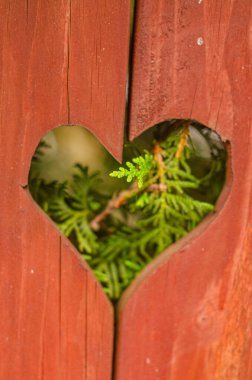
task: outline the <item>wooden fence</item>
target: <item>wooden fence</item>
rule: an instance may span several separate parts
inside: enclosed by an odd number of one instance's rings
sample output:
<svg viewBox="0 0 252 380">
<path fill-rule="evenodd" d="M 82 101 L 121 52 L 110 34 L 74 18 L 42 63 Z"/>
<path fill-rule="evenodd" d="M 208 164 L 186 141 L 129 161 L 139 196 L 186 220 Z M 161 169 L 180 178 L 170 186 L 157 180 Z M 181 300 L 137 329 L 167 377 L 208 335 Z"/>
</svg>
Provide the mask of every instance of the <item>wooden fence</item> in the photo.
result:
<svg viewBox="0 0 252 380">
<path fill-rule="evenodd" d="M 252 380 L 252 101 L 252 0 L 137 0 L 131 66 L 129 131 L 132 139 L 155 123 L 171 118 L 192 118 L 216 130 L 229 145 L 229 164 L 227 181 L 216 211 L 186 238 L 167 250 L 146 269 L 125 293 L 120 301 L 115 344 L 113 308 L 88 268 L 71 245 L 33 202 L 27 188 L 27 179 L 32 155 L 41 137 L 55 126 L 68 124 L 83 125 L 90 129 L 119 160 L 122 153 L 129 53 L 131 4 L 129 0 L 86 0 L 14 1 L 0 0 L 0 183 L 1 187 L 0 208 L 0 380 L 65 380 L 111 380 L 112 376 L 117 380 Z M 116 350 L 112 372 L 114 345 Z"/>
</svg>

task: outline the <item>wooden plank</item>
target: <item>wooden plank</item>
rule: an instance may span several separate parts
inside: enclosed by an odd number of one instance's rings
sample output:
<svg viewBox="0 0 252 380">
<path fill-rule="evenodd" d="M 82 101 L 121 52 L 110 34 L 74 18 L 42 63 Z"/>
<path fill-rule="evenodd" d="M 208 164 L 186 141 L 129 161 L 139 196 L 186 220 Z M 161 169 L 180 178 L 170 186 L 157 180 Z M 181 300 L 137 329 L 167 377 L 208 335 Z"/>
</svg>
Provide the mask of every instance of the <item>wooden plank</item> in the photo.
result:
<svg viewBox="0 0 252 380">
<path fill-rule="evenodd" d="M 231 116 L 226 112 L 231 99 L 226 99 L 226 94 L 230 95 L 230 84 L 227 71 L 223 64 L 226 63 L 223 54 L 233 54 L 227 50 L 229 43 L 226 38 L 230 32 L 229 22 L 233 7 L 227 2 L 207 2 L 191 1 L 183 2 L 178 0 L 153 2 L 140 0 L 137 4 L 133 61 L 133 71 L 130 128 L 131 139 L 135 137 L 146 129 L 159 122 L 172 117 L 177 118 L 184 118 L 193 117 L 215 129 L 221 103 L 221 112 L 226 116 L 219 123 L 222 127 L 223 137 L 229 138 Z M 241 27 L 238 14 L 237 19 L 234 23 L 233 30 L 239 40 Z M 250 5 L 249 0 L 242 0 L 241 9 L 246 12 Z"/>
<path fill-rule="evenodd" d="M 126 82 L 128 67 L 129 41 L 130 35 L 130 0 L 113 0 L 108 2 L 103 0 L 90 1 L 72 1 L 69 40 L 70 38 L 69 61 L 69 96 L 70 118 L 79 124 L 83 124 L 94 132 L 108 150 L 118 159 L 122 159 L 122 149 L 124 134 L 124 127 L 126 103 Z"/>
<path fill-rule="evenodd" d="M 252 5 L 250 0 L 218 1 L 164 1 L 138 0 L 137 8 L 134 52 L 130 133 L 133 138 L 155 123 L 171 118 L 194 118 L 219 132 L 224 140 L 228 139 L 231 147 L 228 179 L 216 212 L 206 220 L 185 239 L 166 251 L 142 273 L 123 296 L 119 309 L 119 321 L 116 366 L 116 380 L 161 380 L 165 379 L 174 380 L 188 379 L 193 380 L 248 380 L 252 378 L 252 289 L 251 285 L 252 271 L 252 110 L 251 104 L 252 84 L 251 51 Z"/>
<path fill-rule="evenodd" d="M 116 135 L 119 141 L 112 154 L 119 156 L 122 143 L 128 46 L 130 1 L 111 1 L 109 6 L 102 0 L 86 1 L 83 9 L 81 1 L 53 1 L 11 2 L 3 0 L 0 5 L 0 184 L 2 193 L 0 203 L 0 306 L 1 310 L 0 325 L 0 378 L 17 380 L 56 379 L 110 379 L 112 358 L 113 320 L 112 307 L 94 278 L 75 251 L 61 236 L 52 223 L 33 202 L 27 190 L 27 179 L 31 157 L 41 137 L 49 130 L 59 125 L 70 123 L 88 124 L 90 130 L 98 134 L 100 139 L 108 146 L 112 135 Z M 103 18 L 111 24 L 104 32 Z M 124 54 L 116 52 L 120 41 Z M 105 46 L 106 52 L 100 60 L 98 56 Z M 108 68 L 114 73 L 116 80 L 108 73 Z M 99 102 L 96 98 L 102 85 Z M 80 30 L 75 26 L 81 22 Z M 78 73 L 82 77 L 78 84 Z M 90 81 L 91 72 L 95 79 Z M 93 56 L 89 57 L 91 49 Z"/>
</svg>

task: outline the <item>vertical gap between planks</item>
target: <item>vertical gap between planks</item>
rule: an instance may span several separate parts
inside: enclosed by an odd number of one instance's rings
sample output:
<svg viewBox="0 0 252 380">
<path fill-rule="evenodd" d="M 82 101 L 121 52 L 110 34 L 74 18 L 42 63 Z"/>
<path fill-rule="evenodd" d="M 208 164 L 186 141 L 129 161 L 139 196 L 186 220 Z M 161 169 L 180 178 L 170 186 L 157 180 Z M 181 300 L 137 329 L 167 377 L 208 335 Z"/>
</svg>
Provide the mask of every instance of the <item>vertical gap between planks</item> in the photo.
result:
<svg viewBox="0 0 252 380">
<path fill-rule="evenodd" d="M 131 93 L 132 69 L 133 63 L 134 41 L 135 24 L 136 8 L 136 0 L 130 0 L 131 4 L 130 20 L 130 37 L 129 48 L 128 71 L 128 77 L 125 91 L 126 91 L 125 117 L 124 138 L 129 139 L 129 119 L 130 113 Z M 115 380 L 116 376 L 117 349 L 117 345 L 118 337 L 117 335 L 119 318 L 118 317 L 118 303 L 113 305 L 114 315 L 114 327 L 113 344 L 112 357 L 111 376 L 111 380 Z"/>
<path fill-rule="evenodd" d="M 130 0 L 131 2 L 130 23 L 130 35 L 129 52 L 128 73 L 128 77 L 126 91 L 126 103 L 125 108 L 126 106 L 125 117 L 125 130 L 124 132 L 125 136 L 129 141 L 129 122 L 130 116 L 131 98 L 132 78 L 133 68 L 132 70 L 133 62 L 134 42 L 136 14 L 136 1 L 138 0 Z"/>
</svg>

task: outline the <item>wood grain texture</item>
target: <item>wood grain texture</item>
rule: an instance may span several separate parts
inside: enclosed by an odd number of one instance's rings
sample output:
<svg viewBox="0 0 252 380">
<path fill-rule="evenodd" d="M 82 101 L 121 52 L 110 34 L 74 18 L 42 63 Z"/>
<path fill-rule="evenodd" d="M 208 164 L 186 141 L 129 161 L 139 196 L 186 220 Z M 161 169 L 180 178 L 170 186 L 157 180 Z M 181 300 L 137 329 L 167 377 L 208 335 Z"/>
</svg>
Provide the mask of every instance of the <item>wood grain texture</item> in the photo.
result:
<svg viewBox="0 0 252 380">
<path fill-rule="evenodd" d="M 125 90 L 127 73 L 130 1 L 110 1 L 109 6 L 104 0 L 85 1 L 86 7 L 82 6 L 82 1 L 19 1 L 11 2 L 3 0 L 0 4 L 0 181 L 1 192 L 0 207 L 1 212 L 0 225 L 0 379 L 7 380 L 68 379 L 109 380 L 111 374 L 113 335 L 113 309 L 100 287 L 71 245 L 61 236 L 52 223 L 33 202 L 26 187 L 31 157 L 41 137 L 52 128 L 66 123 L 87 125 L 117 157 L 121 151 L 124 119 Z"/>
<path fill-rule="evenodd" d="M 232 172 L 232 185 L 229 178 L 221 200 L 215 214 L 211 216 L 185 239 L 167 251 L 146 269 L 124 294 L 119 307 L 119 321 L 116 366 L 116 380 L 182 380 L 250 380 L 252 376 L 252 154 L 252 69 L 251 64 L 252 42 L 252 3 L 248 0 L 218 1 L 184 1 L 180 0 L 164 1 L 138 0 L 137 5 L 134 52 L 130 126 L 131 139 L 155 123 L 171 118 L 192 118 L 215 129 L 225 140 L 229 140 L 231 148 L 229 172 Z"/>
</svg>

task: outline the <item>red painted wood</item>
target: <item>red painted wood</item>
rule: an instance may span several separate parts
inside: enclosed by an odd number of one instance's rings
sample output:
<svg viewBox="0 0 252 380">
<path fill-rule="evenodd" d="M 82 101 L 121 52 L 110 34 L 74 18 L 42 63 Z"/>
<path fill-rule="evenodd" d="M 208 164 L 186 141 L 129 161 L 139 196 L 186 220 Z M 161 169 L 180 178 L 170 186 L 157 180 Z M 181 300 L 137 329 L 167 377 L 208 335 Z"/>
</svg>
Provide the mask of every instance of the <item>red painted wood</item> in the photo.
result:
<svg viewBox="0 0 252 380">
<path fill-rule="evenodd" d="M 94 1 L 73 1 L 71 7 L 69 42 L 69 117 L 79 124 L 83 124 L 92 130 L 105 146 L 117 159 L 121 159 L 124 134 L 124 127 L 126 103 L 126 79 L 128 68 L 130 13 L 130 0 Z"/>
<path fill-rule="evenodd" d="M 61 124 L 86 124 L 116 156 L 120 155 L 122 143 L 129 34 L 130 2 L 113 0 L 108 4 L 101 0 L 84 2 L 84 8 L 81 1 L 19 1 L 11 2 L 3 0 L 0 4 L 0 184 L 1 191 L 0 208 L 0 379 L 6 380 L 67 379 L 96 379 L 109 380 L 112 362 L 113 310 L 93 276 L 75 251 L 56 230 L 52 223 L 33 202 L 26 188 L 31 157 L 40 139 L 49 130 Z"/>
<path fill-rule="evenodd" d="M 193 118 L 217 130 L 223 138 L 229 140 L 231 146 L 229 179 L 216 213 L 211 216 L 185 239 L 167 251 L 144 271 L 123 296 L 120 306 L 116 366 L 116 380 L 179 380 L 183 379 L 198 380 L 250 380 L 252 376 L 252 143 L 252 76 L 251 57 L 252 3 L 248 0 L 220 1 L 183 1 L 179 0 L 165 1 L 138 0 L 134 52 L 130 128 L 132 138 L 155 123 L 171 118 Z"/>
</svg>

